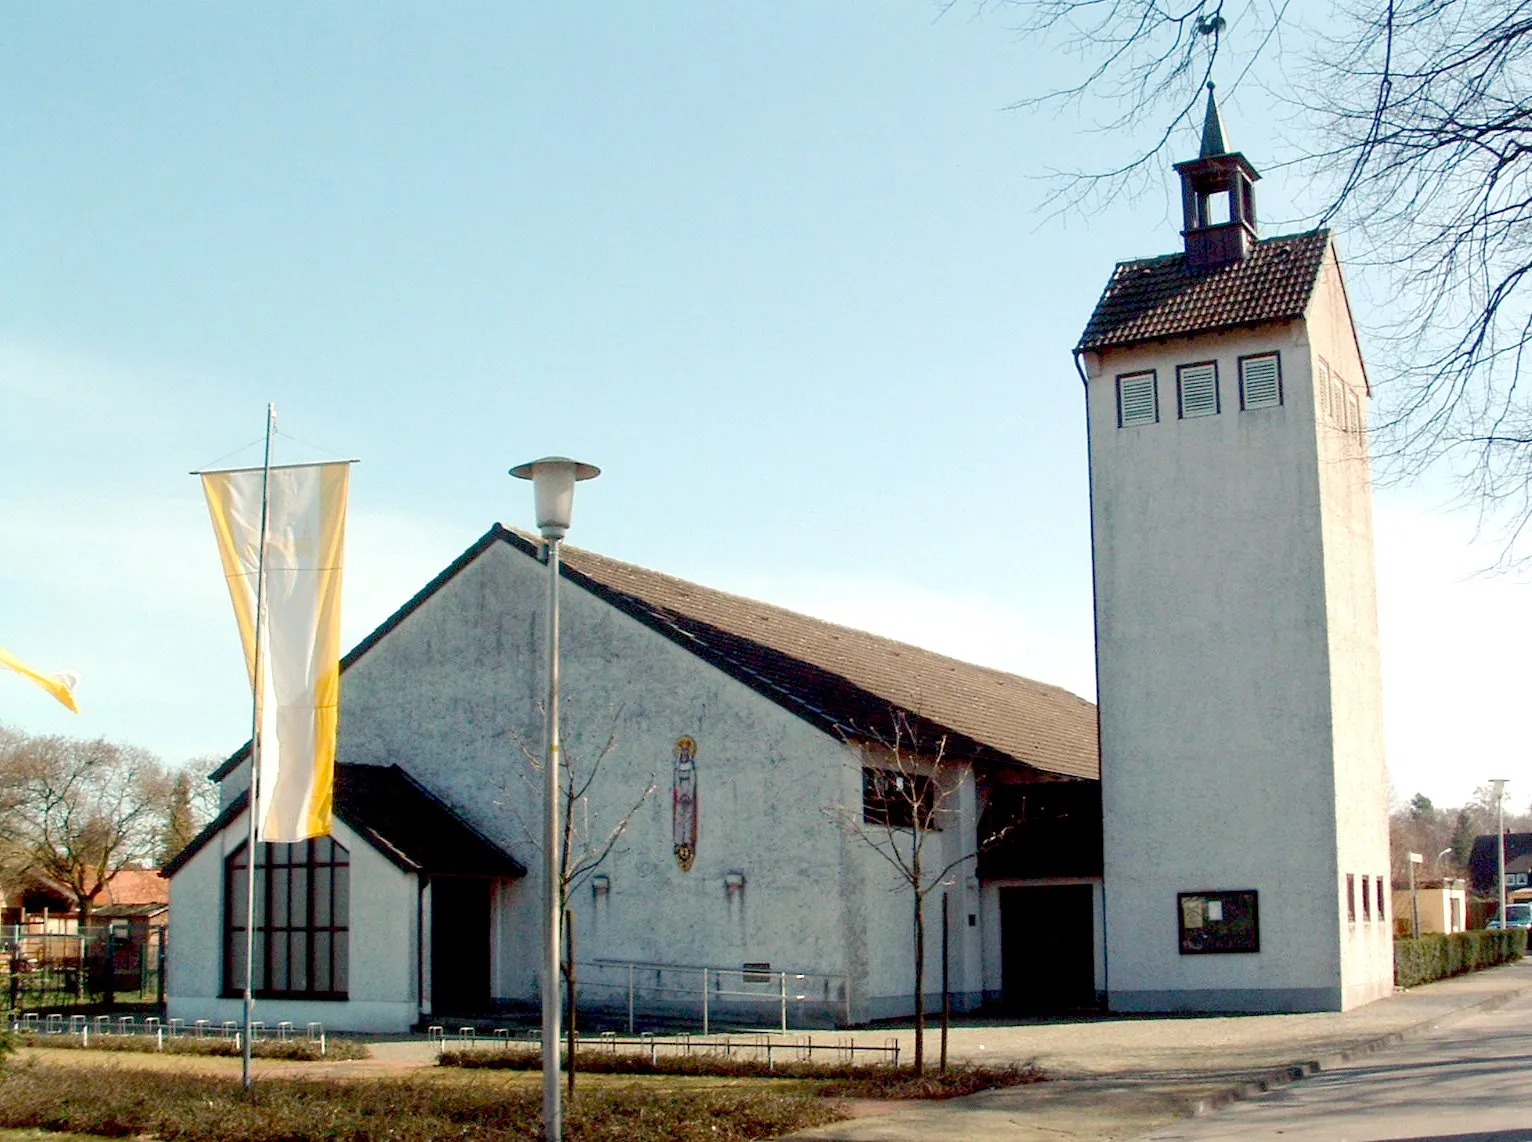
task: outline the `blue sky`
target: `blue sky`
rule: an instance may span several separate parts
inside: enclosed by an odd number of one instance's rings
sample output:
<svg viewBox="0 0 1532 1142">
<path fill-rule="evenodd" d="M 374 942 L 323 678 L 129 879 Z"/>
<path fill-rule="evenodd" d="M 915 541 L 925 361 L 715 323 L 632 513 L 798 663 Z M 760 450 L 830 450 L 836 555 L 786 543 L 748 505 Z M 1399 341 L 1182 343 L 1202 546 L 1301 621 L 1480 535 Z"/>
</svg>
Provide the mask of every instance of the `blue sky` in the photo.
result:
<svg viewBox="0 0 1532 1142">
<path fill-rule="evenodd" d="M 16 679 L 0 688 L 0 721 L 27 731 L 103 735 L 148 746 L 172 762 L 229 752 L 247 731 L 249 693 L 194 467 L 256 461 L 266 401 L 277 404 L 279 461 L 355 456 L 344 627 L 349 646 L 494 522 L 530 523 L 530 491 L 504 474 L 513 463 L 558 451 L 602 464 L 604 476 L 581 489 L 572 541 L 608 554 L 1092 693 L 1089 541 L 1082 394 L 1068 354 L 1115 260 L 1175 248 L 1168 171 L 1149 195 L 1058 218 L 1038 212 L 1050 169 L 1087 166 L 1125 140 L 1084 133 L 1080 119 L 1007 110 L 1018 98 L 1069 76 L 1070 60 L 1017 36 L 1002 12 L 949 11 L 925 0 L 728 4 L 189 4 L 33 5 L 8 12 L 0 54 L 0 643 L 40 668 L 81 671 L 79 718 Z M 1487 776 L 1520 776 L 1521 582 L 1470 578 L 1495 552 L 1473 542 L 1473 519 L 1439 513 L 1440 489 L 1410 487 L 1379 496 L 1378 526 L 1391 766 L 1398 789 L 1459 801 Z M 1230 136 L 1259 167 L 1280 148 L 1268 98 L 1251 82 L 1223 92 Z M 1274 170 L 1259 187 L 1265 219 L 1295 218 L 1294 189 Z"/>
</svg>

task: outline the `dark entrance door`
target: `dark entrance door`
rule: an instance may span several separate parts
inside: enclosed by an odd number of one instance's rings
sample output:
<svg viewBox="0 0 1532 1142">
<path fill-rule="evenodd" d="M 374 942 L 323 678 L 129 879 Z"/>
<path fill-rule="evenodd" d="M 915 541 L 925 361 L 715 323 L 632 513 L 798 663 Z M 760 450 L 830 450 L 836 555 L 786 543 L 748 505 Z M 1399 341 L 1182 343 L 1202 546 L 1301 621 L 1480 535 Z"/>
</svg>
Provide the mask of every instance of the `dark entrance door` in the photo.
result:
<svg viewBox="0 0 1532 1142">
<path fill-rule="evenodd" d="M 1002 996 L 1007 1009 L 1023 1013 L 1061 1011 L 1093 1006 L 1096 1002 L 1094 976 L 1093 887 L 1089 884 L 1001 888 Z"/>
<path fill-rule="evenodd" d="M 446 877 L 431 880 L 431 994 L 433 1014 L 473 1014 L 488 1010 L 490 998 L 490 879 Z"/>
</svg>

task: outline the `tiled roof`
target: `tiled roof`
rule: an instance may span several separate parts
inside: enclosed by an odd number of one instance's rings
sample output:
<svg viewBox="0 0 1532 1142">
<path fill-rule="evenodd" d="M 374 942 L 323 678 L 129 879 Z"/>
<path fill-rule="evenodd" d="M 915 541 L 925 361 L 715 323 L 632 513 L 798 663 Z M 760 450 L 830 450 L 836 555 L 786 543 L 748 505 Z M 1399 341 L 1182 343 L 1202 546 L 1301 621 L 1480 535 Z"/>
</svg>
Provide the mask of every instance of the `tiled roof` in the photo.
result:
<svg viewBox="0 0 1532 1142">
<path fill-rule="evenodd" d="M 1063 689 L 726 593 L 580 549 L 564 547 L 564 565 L 571 578 L 779 704 L 833 732 L 855 738 L 890 739 L 894 717 L 903 715 L 925 747 L 945 737 L 947 755 L 981 760 L 1018 762 L 1049 773 L 1094 780 L 1099 777 L 1095 705 Z M 507 532 L 525 550 L 532 541 Z"/>
<path fill-rule="evenodd" d="M 399 766 L 336 765 L 335 814 L 402 868 L 437 875 L 465 875 L 513 878 L 524 876 L 527 870 L 518 861 L 472 827 L 451 808 L 407 775 Z"/>
<path fill-rule="evenodd" d="M 122 869 L 111 878 L 96 899 L 97 905 L 132 905 L 168 903 L 168 887 L 157 870 Z"/>
<path fill-rule="evenodd" d="M 334 814 L 397 866 L 407 871 L 439 875 L 461 875 L 517 878 L 525 875 L 526 868 L 396 766 L 335 765 Z M 216 835 L 231 824 L 243 811 L 249 795 L 243 791 L 188 846 L 169 861 L 159 875 L 170 878 Z"/>
<path fill-rule="evenodd" d="M 1329 240 L 1329 231 L 1323 229 L 1258 241 L 1247 258 L 1198 275 L 1188 272 L 1184 253 L 1119 263 L 1094 311 L 1076 350 L 1093 351 L 1229 328 L 1280 322 L 1301 317 L 1309 303 Z"/>
<path fill-rule="evenodd" d="M 882 740 L 890 736 L 892 715 L 903 713 L 923 744 L 945 736 L 948 755 L 1024 764 L 1050 774 L 1099 780 L 1095 705 L 1066 690 L 702 586 L 566 545 L 562 550 L 565 576 L 772 700 L 832 733 Z M 341 659 L 342 673 L 496 542 L 506 542 L 528 556 L 538 556 L 539 539 L 497 524 Z M 210 775 L 219 781 L 248 758 L 248 741 Z"/>
</svg>

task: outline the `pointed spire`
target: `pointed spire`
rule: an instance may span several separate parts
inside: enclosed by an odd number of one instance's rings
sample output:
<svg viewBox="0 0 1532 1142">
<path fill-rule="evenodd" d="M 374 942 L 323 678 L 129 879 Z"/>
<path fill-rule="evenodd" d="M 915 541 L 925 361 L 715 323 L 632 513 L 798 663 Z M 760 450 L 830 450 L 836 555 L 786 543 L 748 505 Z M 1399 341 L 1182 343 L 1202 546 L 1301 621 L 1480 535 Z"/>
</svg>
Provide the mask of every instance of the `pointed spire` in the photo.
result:
<svg viewBox="0 0 1532 1142">
<path fill-rule="evenodd" d="M 1229 154 L 1219 111 L 1214 93 L 1214 83 L 1210 80 L 1207 84 L 1208 96 L 1199 158 L 1207 158 Z"/>
</svg>

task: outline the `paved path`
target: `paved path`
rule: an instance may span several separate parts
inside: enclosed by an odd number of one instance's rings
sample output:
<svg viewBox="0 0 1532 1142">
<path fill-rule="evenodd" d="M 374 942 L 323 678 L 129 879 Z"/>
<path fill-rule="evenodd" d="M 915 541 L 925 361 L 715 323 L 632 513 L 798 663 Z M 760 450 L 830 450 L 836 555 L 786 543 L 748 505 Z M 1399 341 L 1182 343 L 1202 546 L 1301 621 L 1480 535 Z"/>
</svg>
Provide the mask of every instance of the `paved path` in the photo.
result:
<svg viewBox="0 0 1532 1142">
<path fill-rule="evenodd" d="M 1156 1142 L 1198 1142 L 1217 1139 L 1282 1139 L 1286 1142 L 1371 1142 L 1406 1139 L 1461 1139 L 1532 1140 L 1532 995 L 1523 995 L 1505 1006 L 1465 1017 L 1445 1028 L 1366 1057 L 1325 1070 L 1304 1081 L 1159 1130 L 1148 1137 Z"/>
<path fill-rule="evenodd" d="M 1176 1018 L 1104 1018 L 1081 1022 L 960 1028 L 954 1032 L 950 1051 L 957 1058 L 1036 1061 L 1055 1081 L 939 1103 L 925 1103 L 804 1132 L 794 1138 L 863 1142 L 929 1142 L 933 1140 L 1133 1139 L 1184 1117 L 1292 1079 L 1430 1032 L 1477 1012 L 1505 1004 L 1532 989 L 1532 959 L 1412 990 L 1342 1014 Z"/>
</svg>

